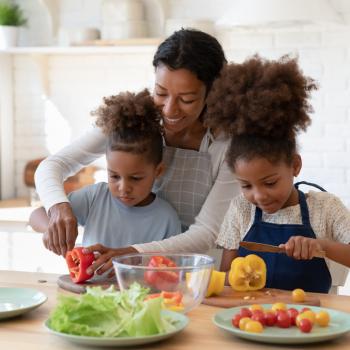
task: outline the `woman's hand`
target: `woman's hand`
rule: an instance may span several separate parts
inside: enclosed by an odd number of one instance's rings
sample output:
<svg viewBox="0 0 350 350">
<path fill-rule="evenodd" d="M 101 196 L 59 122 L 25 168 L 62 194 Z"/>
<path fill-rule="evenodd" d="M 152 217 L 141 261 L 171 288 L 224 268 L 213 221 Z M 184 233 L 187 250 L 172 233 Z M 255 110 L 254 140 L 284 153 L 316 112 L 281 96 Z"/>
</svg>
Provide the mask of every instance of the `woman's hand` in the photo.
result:
<svg viewBox="0 0 350 350">
<path fill-rule="evenodd" d="M 73 213 L 72 209 L 69 203 L 65 202 L 63 203 L 59 203 L 51 207 L 49 211 L 49 222 L 47 231 L 43 237 L 43 242 L 46 248 L 52 251 L 56 254 L 65 257 L 67 251 L 73 249 L 75 244 L 76 239 L 78 234 L 77 220 Z"/>
<path fill-rule="evenodd" d="M 298 260 L 307 260 L 311 259 L 315 256 L 315 252 L 323 250 L 322 241 L 317 239 L 300 236 L 293 236 L 284 244 L 280 244 L 279 247 L 284 248 L 288 256 Z"/>
<path fill-rule="evenodd" d="M 92 252 L 97 255 L 95 262 L 87 269 L 88 274 L 96 273 L 100 275 L 111 269 L 113 266 L 112 262 L 112 258 L 114 257 L 131 253 L 139 253 L 136 249 L 132 247 L 114 248 L 110 248 L 106 247 L 101 244 L 96 244 L 83 249 L 83 253 L 87 253 Z M 111 277 L 112 273 L 107 277 Z"/>
</svg>

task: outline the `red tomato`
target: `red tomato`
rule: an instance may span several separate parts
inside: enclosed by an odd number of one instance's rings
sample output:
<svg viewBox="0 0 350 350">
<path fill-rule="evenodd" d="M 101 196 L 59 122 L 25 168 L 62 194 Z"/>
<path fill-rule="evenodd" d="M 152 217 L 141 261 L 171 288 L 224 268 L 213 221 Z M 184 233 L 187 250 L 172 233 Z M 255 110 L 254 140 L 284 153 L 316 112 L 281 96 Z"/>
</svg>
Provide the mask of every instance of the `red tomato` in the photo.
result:
<svg viewBox="0 0 350 350">
<path fill-rule="evenodd" d="M 277 319 L 276 323 L 278 327 L 283 328 L 289 328 L 291 325 L 291 321 L 290 317 L 286 311 L 279 310 L 277 314 Z"/>
<path fill-rule="evenodd" d="M 240 313 L 240 314 L 242 318 L 245 317 L 249 317 L 249 319 L 252 315 L 251 309 L 250 311 L 249 309 L 244 307 L 245 308 L 241 308 Z"/>
<path fill-rule="evenodd" d="M 311 330 L 313 325 L 312 324 L 310 320 L 305 318 L 303 319 L 301 319 L 299 323 L 299 329 L 303 332 L 305 333 L 309 333 Z"/>
<path fill-rule="evenodd" d="M 146 282 L 150 285 L 162 291 L 173 291 L 176 287 L 179 280 L 179 273 L 176 271 L 167 270 L 166 268 L 171 267 L 176 267 L 175 262 L 163 256 L 153 256 L 148 264 L 149 270 L 144 273 L 144 277 Z M 155 269 L 152 272 L 152 268 L 164 268 L 164 270 L 159 270 Z"/>
<path fill-rule="evenodd" d="M 235 314 L 233 318 L 232 319 L 232 325 L 237 328 L 239 328 L 239 322 L 242 317 L 240 314 Z"/>
<path fill-rule="evenodd" d="M 273 326 L 275 325 L 277 321 L 277 317 L 276 313 L 269 311 L 267 312 L 266 312 L 264 316 L 265 318 L 265 324 L 268 326 Z"/>
<path fill-rule="evenodd" d="M 85 254 L 82 251 L 84 247 L 77 247 L 72 250 L 67 252 L 65 257 L 71 278 L 74 283 L 79 283 L 83 282 L 87 280 L 93 276 L 93 274 L 87 274 L 86 269 L 91 266 L 95 259 L 93 253 L 89 253 Z"/>
<path fill-rule="evenodd" d="M 264 327 L 266 325 L 266 321 L 264 313 L 262 311 L 260 312 L 253 312 L 252 316 L 251 317 L 252 320 L 260 322 Z M 254 310 L 257 311 L 261 311 L 259 310 Z"/>
<path fill-rule="evenodd" d="M 298 310 L 297 310 L 294 308 L 289 308 L 287 311 L 288 314 L 291 320 L 291 325 L 296 325 L 296 318 L 299 314 Z"/>
</svg>

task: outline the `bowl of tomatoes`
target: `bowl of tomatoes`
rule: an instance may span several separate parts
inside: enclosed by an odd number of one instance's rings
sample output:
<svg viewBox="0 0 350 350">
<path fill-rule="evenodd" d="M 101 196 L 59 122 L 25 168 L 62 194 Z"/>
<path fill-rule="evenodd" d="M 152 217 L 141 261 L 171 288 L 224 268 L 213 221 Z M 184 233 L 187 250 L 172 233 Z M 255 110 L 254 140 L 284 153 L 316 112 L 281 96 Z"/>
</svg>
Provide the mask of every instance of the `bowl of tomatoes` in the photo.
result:
<svg viewBox="0 0 350 350">
<path fill-rule="evenodd" d="M 137 283 L 149 289 L 149 293 L 147 298 L 155 298 L 159 297 L 163 298 L 163 305 L 165 309 L 186 313 L 201 303 L 205 296 L 210 278 L 211 272 L 214 267 L 215 260 L 210 256 L 199 254 L 166 254 L 158 255 L 154 253 L 136 253 L 113 258 L 113 264 L 119 286 L 121 290 L 129 288 L 133 283 Z"/>
</svg>

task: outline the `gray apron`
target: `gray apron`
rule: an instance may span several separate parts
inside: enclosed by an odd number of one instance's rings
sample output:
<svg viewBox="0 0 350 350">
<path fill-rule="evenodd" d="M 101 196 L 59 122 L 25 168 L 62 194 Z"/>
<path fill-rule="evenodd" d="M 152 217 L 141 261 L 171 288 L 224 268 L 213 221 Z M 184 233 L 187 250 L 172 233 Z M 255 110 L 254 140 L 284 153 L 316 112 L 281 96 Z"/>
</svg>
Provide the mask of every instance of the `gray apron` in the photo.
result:
<svg viewBox="0 0 350 350">
<path fill-rule="evenodd" d="M 166 144 L 163 149 L 163 161 L 166 167 L 165 174 L 159 179 L 157 179 L 153 187 L 153 191 L 162 198 L 167 201 L 174 207 L 178 214 L 182 225 L 182 232 L 184 232 L 194 221 L 206 199 L 213 185 L 212 166 L 211 157 L 208 151 L 209 146 L 213 139 L 209 129 L 204 136 L 199 151 L 190 150 L 166 146 Z"/>
</svg>

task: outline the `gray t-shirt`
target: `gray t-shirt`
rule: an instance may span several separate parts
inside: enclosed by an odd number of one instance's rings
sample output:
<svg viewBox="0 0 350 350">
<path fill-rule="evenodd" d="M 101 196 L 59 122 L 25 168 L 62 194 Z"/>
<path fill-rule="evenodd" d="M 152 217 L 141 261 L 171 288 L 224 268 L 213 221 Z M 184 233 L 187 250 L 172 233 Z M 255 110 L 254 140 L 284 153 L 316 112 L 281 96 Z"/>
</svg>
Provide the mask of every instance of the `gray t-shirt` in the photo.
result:
<svg viewBox="0 0 350 350">
<path fill-rule="evenodd" d="M 181 233 L 181 224 L 175 209 L 167 202 L 157 197 L 149 205 L 140 207 L 128 207 L 112 196 L 108 188 L 108 183 L 101 182 L 93 185 L 87 186 L 77 191 L 71 192 L 68 197 L 79 225 L 84 226 L 83 246 L 99 243 L 109 247 L 118 247 L 129 246 L 133 244 L 150 242 L 156 240 L 160 240 Z"/>
</svg>

